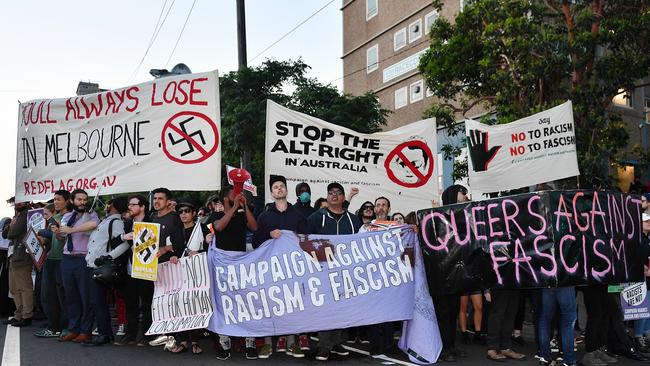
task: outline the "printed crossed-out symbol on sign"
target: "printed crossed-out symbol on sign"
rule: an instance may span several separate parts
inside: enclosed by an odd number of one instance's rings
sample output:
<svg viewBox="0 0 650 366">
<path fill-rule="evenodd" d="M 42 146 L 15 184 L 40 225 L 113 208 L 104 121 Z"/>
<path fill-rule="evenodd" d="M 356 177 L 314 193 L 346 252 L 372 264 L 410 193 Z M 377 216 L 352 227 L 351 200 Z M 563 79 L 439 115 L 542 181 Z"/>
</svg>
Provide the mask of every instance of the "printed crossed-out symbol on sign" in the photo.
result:
<svg viewBox="0 0 650 366">
<path fill-rule="evenodd" d="M 184 137 L 185 136 L 192 138 L 195 136 L 199 137 L 203 145 L 207 144 L 206 143 L 205 139 L 201 130 L 196 131 L 189 134 L 186 128 L 186 124 L 193 120 L 195 118 L 192 116 L 180 122 L 179 125 L 183 133 L 179 139 L 175 140 L 171 132 L 167 134 L 169 138 L 172 145 L 176 145 L 183 142 L 187 142 L 188 150 L 180 154 L 182 157 L 195 151 L 195 148 L 188 138 Z"/>
<path fill-rule="evenodd" d="M 139 258 L 142 263 L 146 264 L 150 263 L 153 258 L 154 253 L 153 252 L 155 248 L 155 244 L 152 246 L 147 246 L 143 249 L 137 252 Z M 144 229 L 139 238 L 140 243 L 144 243 L 149 240 L 151 236 L 149 230 Z"/>
<path fill-rule="evenodd" d="M 161 133 L 161 146 L 166 156 L 172 161 L 183 164 L 193 164 L 202 162 L 214 155 L 217 151 L 219 143 L 219 134 L 217 124 L 209 117 L 205 114 L 194 111 L 183 111 L 175 114 L 165 123 Z"/>
<path fill-rule="evenodd" d="M 398 185 L 409 188 L 416 188 L 425 185 L 430 179 L 432 175 L 434 166 L 433 155 L 430 149 L 423 140 L 411 140 L 398 145 L 388 154 L 384 164 L 389 179 Z"/>
</svg>

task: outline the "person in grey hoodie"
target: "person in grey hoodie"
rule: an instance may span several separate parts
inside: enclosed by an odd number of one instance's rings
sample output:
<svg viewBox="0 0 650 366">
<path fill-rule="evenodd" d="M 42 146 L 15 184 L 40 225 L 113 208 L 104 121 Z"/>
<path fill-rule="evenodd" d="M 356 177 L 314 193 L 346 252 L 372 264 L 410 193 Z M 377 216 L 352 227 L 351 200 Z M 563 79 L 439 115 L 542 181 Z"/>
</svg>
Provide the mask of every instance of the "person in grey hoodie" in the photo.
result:
<svg viewBox="0 0 650 366">
<path fill-rule="evenodd" d="M 83 344 L 87 346 L 98 346 L 111 342 L 113 335 L 109 310 L 106 300 L 109 287 L 105 284 L 93 278 L 95 268 L 122 255 L 129 249 L 129 245 L 120 238 L 124 232 L 124 225 L 121 215 L 127 211 L 128 202 L 125 197 L 116 197 L 109 201 L 106 210 L 107 215 L 98 225 L 91 235 L 88 244 L 88 252 L 85 258 L 87 265 L 87 275 L 89 276 L 90 288 L 89 294 L 91 307 L 93 311 L 99 334 Z"/>
</svg>

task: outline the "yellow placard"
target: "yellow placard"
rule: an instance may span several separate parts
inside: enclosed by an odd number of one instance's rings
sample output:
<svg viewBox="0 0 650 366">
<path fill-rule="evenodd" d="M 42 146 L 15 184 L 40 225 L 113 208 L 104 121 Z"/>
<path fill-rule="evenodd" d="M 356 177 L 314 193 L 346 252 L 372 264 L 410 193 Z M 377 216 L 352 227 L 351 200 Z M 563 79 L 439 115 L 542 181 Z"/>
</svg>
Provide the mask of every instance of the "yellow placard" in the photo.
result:
<svg viewBox="0 0 650 366">
<path fill-rule="evenodd" d="M 133 249 L 132 268 L 131 277 L 151 281 L 157 281 L 157 276 L 158 258 L 157 256 L 160 233 L 160 225 L 156 223 L 136 222 L 133 228 Z"/>
</svg>

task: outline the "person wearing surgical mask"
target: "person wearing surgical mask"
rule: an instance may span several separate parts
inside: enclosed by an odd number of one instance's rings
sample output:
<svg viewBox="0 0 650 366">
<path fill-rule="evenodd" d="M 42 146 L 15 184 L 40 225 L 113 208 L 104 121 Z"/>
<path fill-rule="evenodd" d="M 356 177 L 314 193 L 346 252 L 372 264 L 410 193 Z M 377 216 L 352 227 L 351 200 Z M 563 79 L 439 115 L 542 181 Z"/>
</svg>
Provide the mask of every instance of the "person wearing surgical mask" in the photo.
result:
<svg viewBox="0 0 650 366">
<path fill-rule="evenodd" d="M 297 198 L 296 204 L 293 206 L 306 218 L 308 217 L 318 209 L 312 206 L 311 205 L 311 190 L 309 185 L 305 182 L 300 182 L 302 183 L 297 184 L 295 190 Z"/>
</svg>

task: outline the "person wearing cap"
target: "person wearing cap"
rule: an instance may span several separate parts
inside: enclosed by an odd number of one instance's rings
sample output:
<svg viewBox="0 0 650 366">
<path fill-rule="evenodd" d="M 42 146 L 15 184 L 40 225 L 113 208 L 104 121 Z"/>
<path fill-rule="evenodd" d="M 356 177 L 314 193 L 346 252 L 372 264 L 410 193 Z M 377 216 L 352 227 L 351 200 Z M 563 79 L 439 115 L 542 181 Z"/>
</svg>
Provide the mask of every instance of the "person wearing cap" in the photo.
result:
<svg viewBox="0 0 650 366">
<path fill-rule="evenodd" d="M 123 255 L 129 248 L 129 244 L 122 239 L 124 232 L 124 224 L 122 220 L 122 214 L 128 210 L 128 200 L 124 197 L 118 196 L 109 201 L 106 208 L 106 217 L 98 224 L 96 229 L 91 233 L 88 243 L 88 251 L 85 257 L 87 266 L 86 273 L 88 277 L 90 305 L 99 334 L 83 343 L 87 346 L 99 346 L 111 342 L 113 337 L 110 314 L 106 299 L 110 289 L 108 285 L 99 281 L 94 278 L 94 270 L 99 267 Z"/>
<path fill-rule="evenodd" d="M 343 205 L 345 198 L 345 192 L 343 186 L 335 181 L 327 185 L 327 201 L 328 207 L 318 210 L 308 217 L 309 232 L 312 234 L 335 235 L 344 235 L 357 233 L 361 227 L 361 223 L 356 215 L 349 212 Z M 349 352 L 341 346 L 343 340 L 341 330 L 333 330 L 329 331 L 319 332 L 319 341 L 316 359 L 320 361 L 327 361 L 331 352 L 332 353 L 342 356 L 349 356 Z"/>
<path fill-rule="evenodd" d="M 263 243 L 271 238 L 276 239 L 282 235 L 282 230 L 287 230 L 299 233 L 306 234 L 307 223 L 306 219 L 297 208 L 301 204 L 300 201 L 294 206 L 287 202 L 287 196 L 286 177 L 279 175 L 270 175 L 269 186 L 274 203 L 270 204 L 266 210 L 259 215 L 258 220 L 258 229 L 254 234 L 252 242 L 254 248 L 258 248 Z M 285 352 L 289 355 L 298 358 L 304 357 L 303 350 L 309 350 L 309 340 L 307 335 L 301 335 L 297 344 L 294 335 L 279 337 L 276 346 L 276 351 L 281 352 Z M 268 358 L 272 354 L 271 337 L 266 337 L 264 346 L 260 349 L 259 358 Z M 307 206 L 309 207 L 309 200 L 307 200 Z M 298 186 L 296 190 L 298 194 Z M 287 349 L 287 342 L 289 346 Z"/>
<path fill-rule="evenodd" d="M 208 227 L 197 220 L 197 212 L 196 208 L 193 204 L 186 202 L 181 202 L 176 205 L 176 209 L 183 225 L 183 236 L 184 240 L 181 246 L 174 246 L 174 255 L 170 258 L 170 262 L 176 264 L 184 252 L 190 256 L 207 251 L 209 243 L 212 241 L 212 235 Z M 191 347 L 192 354 L 196 355 L 204 353 L 198 342 L 203 331 L 199 329 L 175 333 L 175 341 L 174 345 L 168 349 L 170 352 L 176 354 L 185 352 Z M 194 242 L 191 237 L 196 227 L 197 232 L 196 235 L 200 235 L 200 241 L 198 237 Z M 191 246 L 196 243 L 196 247 Z M 195 225 L 199 225 L 198 229 Z"/>
<path fill-rule="evenodd" d="M 318 209 L 315 207 L 311 206 L 311 189 L 308 183 L 304 182 L 296 184 L 295 190 L 297 198 L 295 208 L 306 218 L 308 217 Z"/>
</svg>

